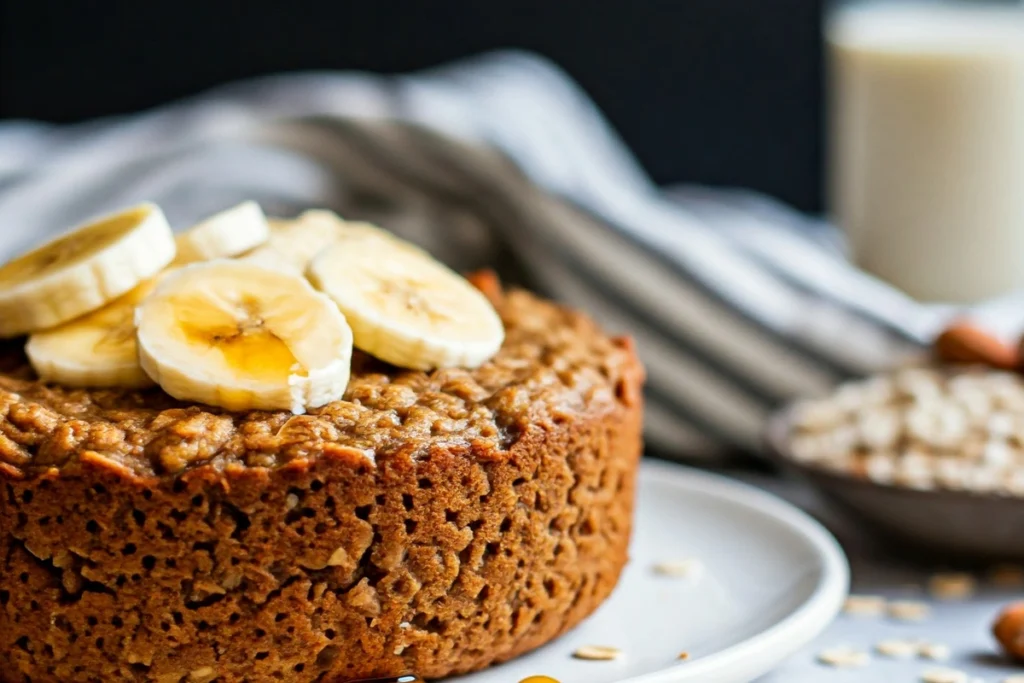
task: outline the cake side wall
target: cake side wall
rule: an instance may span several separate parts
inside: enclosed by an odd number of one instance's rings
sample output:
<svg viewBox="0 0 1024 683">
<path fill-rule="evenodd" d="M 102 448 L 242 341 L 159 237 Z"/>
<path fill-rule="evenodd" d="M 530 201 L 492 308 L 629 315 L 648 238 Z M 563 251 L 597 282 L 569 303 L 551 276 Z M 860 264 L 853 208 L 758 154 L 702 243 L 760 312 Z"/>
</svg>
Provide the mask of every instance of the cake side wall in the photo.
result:
<svg viewBox="0 0 1024 683">
<path fill-rule="evenodd" d="M 513 657 L 555 638 L 592 612 L 610 593 L 626 560 L 640 439 L 640 372 L 628 373 L 608 410 L 541 419 L 523 426 L 510 452 L 498 457 L 486 449 L 434 446 L 428 454 L 394 451 L 377 468 L 349 449 L 328 449 L 314 460 L 298 460 L 275 470 L 201 467 L 175 480 L 138 477 L 99 456 L 82 458 L 80 467 L 21 480 L 0 472 L 0 681 L 160 681 L 342 680 L 412 671 L 431 678 L 472 670 Z"/>
</svg>

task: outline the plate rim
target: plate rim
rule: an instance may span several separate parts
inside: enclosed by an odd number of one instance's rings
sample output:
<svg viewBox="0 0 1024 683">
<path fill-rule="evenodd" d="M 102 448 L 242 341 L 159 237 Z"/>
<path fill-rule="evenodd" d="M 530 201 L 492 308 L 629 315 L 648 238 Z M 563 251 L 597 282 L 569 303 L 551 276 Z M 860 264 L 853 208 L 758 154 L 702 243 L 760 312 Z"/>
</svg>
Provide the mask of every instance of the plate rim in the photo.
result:
<svg viewBox="0 0 1024 683">
<path fill-rule="evenodd" d="M 641 463 L 638 482 L 655 476 L 660 483 L 691 490 L 699 485 L 701 492 L 762 515 L 795 533 L 808 543 L 821 563 L 821 576 L 811 595 L 786 617 L 746 640 L 709 655 L 627 679 L 620 683 L 668 683 L 711 674 L 727 675 L 730 668 L 738 666 L 743 670 L 743 663 L 767 650 L 772 653 L 772 664 L 777 663 L 796 652 L 825 630 L 837 615 L 849 591 L 850 571 L 848 562 L 838 542 L 822 524 L 794 505 L 772 494 L 740 481 L 718 474 L 667 461 L 655 460 L 645 456 Z M 770 667 L 754 675 L 767 673 Z"/>
</svg>

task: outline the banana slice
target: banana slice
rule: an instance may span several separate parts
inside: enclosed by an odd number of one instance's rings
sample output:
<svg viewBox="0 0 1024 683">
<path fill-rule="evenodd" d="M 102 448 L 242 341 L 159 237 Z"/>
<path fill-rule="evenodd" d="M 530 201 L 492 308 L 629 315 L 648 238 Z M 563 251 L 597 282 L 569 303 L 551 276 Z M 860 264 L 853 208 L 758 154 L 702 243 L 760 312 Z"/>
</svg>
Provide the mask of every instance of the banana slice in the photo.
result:
<svg viewBox="0 0 1024 683">
<path fill-rule="evenodd" d="M 193 262 L 238 256 L 263 244 L 269 238 L 270 230 L 267 220 L 258 204 L 252 201 L 246 201 L 234 207 L 213 215 L 177 236 L 177 255 L 175 262 L 182 265 Z"/>
<path fill-rule="evenodd" d="M 239 260 L 241 260 L 302 275 L 310 261 L 317 253 L 337 239 L 339 226 L 332 222 L 314 219 L 310 220 L 310 211 L 293 220 L 272 220 L 270 234 L 267 242 Z"/>
<path fill-rule="evenodd" d="M 170 395 L 181 400 L 197 401 L 237 411 L 287 409 L 297 414 L 341 398 L 348 383 L 352 348 L 352 332 L 336 306 L 299 276 L 247 262 L 219 260 L 186 266 L 166 276 L 136 310 L 138 352 L 143 370 Z"/>
<path fill-rule="evenodd" d="M 331 230 L 332 241 L 363 238 L 381 238 L 394 240 L 398 244 L 415 249 L 419 248 L 398 238 L 391 232 L 370 223 L 357 221 L 347 221 L 331 211 L 320 209 L 312 209 L 303 213 L 298 219 L 310 225 L 319 226 L 323 231 Z"/>
<path fill-rule="evenodd" d="M 138 359 L 134 320 L 135 308 L 156 285 L 157 277 L 139 285 L 128 293 L 99 309 L 53 329 L 31 335 L 25 348 L 30 363 L 41 379 L 71 387 L 106 387 L 139 388 L 150 386 L 154 383 L 142 369 Z"/>
<path fill-rule="evenodd" d="M 357 240 L 339 242 L 321 252 L 310 264 L 307 275 L 314 285 L 331 297 L 345 315 L 353 330 L 355 346 L 381 359 L 398 366 L 424 370 L 447 366 L 476 367 L 494 355 L 504 340 L 503 324 L 489 301 L 464 279 L 417 248 L 392 237 L 382 238 L 365 235 Z"/>
<path fill-rule="evenodd" d="M 0 267 L 0 337 L 10 337 L 50 328 L 99 308 L 130 290 L 165 267 L 175 257 L 175 244 L 172 232 L 160 208 L 153 204 L 144 203 L 86 224 Z"/>
<path fill-rule="evenodd" d="M 335 213 L 325 210 L 308 210 L 293 220 L 271 220 L 270 236 L 266 243 L 245 256 L 243 260 L 298 273 L 304 273 L 312 259 L 322 250 L 339 241 L 363 237 L 398 240 L 391 233 L 367 223 L 345 221 Z M 409 248 L 418 249 L 409 243 L 400 242 Z"/>
</svg>

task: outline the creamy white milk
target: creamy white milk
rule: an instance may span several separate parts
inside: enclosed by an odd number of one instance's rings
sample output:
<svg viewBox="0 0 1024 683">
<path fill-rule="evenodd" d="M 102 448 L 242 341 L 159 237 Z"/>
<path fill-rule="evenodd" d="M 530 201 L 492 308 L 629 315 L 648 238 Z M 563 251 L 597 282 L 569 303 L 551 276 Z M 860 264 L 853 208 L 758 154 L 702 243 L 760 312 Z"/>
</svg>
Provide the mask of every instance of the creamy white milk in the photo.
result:
<svg viewBox="0 0 1024 683">
<path fill-rule="evenodd" d="M 865 268 L 922 300 L 972 301 L 1024 287 L 1024 5 L 1006 8 L 886 4 L 857 6 L 835 12 L 826 29 L 830 47 L 832 107 L 831 201 L 836 220 L 847 231 L 855 260 Z"/>
</svg>

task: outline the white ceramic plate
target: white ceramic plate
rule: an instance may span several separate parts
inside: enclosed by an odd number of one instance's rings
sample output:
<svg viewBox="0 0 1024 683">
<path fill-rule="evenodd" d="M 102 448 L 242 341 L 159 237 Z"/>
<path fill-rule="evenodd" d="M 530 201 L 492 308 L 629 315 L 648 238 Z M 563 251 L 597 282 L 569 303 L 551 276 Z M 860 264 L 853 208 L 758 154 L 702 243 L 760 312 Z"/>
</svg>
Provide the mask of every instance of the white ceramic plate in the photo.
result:
<svg viewBox="0 0 1024 683">
<path fill-rule="evenodd" d="M 630 562 L 615 593 L 592 617 L 564 637 L 532 653 L 502 665 L 457 679 L 458 683 L 515 683 L 532 674 L 545 674 L 566 683 L 746 683 L 767 672 L 822 632 L 837 614 L 848 588 L 848 566 L 838 544 L 821 526 L 796 508 L 752 487 L 721 477 L 666 463 L 645 460 L 641 469 L 636 523 Z M 696 557 L 705 568 L 699 577 L 680 579 L 654 575 L 651 567 L 660 561 Z M 622 649 L 626 655 L 619 661 L 582 661 L 571 658 L 571 652 L 584 645 L 609 645 Z M 680 663 L 677 658 L 681 651 L 690 652 L 690 659 Z"/>
</svg>

